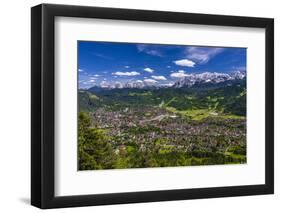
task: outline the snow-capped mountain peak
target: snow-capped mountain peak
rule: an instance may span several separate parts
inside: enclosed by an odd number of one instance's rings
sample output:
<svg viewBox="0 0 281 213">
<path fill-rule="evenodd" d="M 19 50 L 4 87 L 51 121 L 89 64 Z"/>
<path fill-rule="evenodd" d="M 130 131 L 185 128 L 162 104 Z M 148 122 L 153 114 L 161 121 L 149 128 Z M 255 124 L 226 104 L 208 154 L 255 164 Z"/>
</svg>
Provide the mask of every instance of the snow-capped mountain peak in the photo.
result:
<svg viewBox="0 0 281 213">
<path fill-rule="evenodd" d="M 99 86 L 100 87 L 106 89 L 113 89 L 132 88 L 136 88 L 140 89 L 145 88 L 161 88 L 172 87 L 176 88 L 187 87 L 191 87 L 195 85 L 214 84 L 223 83 L 221 82 L 236 80 L 240 80 L 246 77 L 246 72 L 244 71 L 234 71 L 236 72 L 226 73 L 212 72 L 194 73 L 186 74 L 185 72 L 185 76 L 174 82 L 170 81 L 171 82 L 165 82 L 160 84 L 160 82 L 153 79 L 136 80 L 132 80 L 127 82 L 121 82 L 117 81 L 113 83 L 109 83 L 105 81 L 102 81 Z"/>
<path fill-rule="evenodd" d="M 186 75 L 184 78 L 182 78 L 176 82 L 175 83 L 173 86 L 177 88 L 183 87 L 185 86 L 190 87 L 194 85 L 194 84 L 203 83 L 220 83 L 225 81 L 242 79 L 246 76 L 245 73 L 246 72 L 238 71 L 234 71 L 236 72 L 228 73 L 208 72 L 199 73 L 197 74 L 195 73 Z"/>
</svg>

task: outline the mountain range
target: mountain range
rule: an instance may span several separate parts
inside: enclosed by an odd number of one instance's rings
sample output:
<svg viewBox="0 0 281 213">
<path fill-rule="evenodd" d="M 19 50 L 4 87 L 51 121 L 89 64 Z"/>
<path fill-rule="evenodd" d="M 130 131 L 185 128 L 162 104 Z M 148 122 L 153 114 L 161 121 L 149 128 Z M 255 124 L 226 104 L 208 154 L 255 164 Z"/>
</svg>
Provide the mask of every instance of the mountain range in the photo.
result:
<svg viewBox="0 0 281 213">
<path fill-rule="evenodd" d="M 236 72 L 228 73 L 208 72 L 187 74 L 182 78 L 178 80 L 173 83 L 165 84 L 157 84 L 147 81 L 143 80 L 145 81 L 138 80 L 126 82 L 125 83 L 117 82 L 114 84 L 103 84 L 99 86 L 95 86 L 87 90 L 91 91 L 91 90 L 95 91 L 101 89 L 112 89 L 133 88 L 137 88 L 141 89 L 146 88 L 166 88 L 171 87 L 176 88 L 189 87 L 187 88 L 202 86 L 219 84 L 226 83 L 231 84 L 231 82 L 239 80 L 246 78 L 246 72 L 244 71 L 234 71 Z"/>
<path fill-rule="evenodd" d="M 189 74 L 185 77 L 179 80 L 174 83 L 173 87 L 177 88 L 186 87 L 191 87 L 196 85 L 205 84 L 217 84 L 225 82 L 229 82 L 233 81 L 240 80 L 244 79 L 246 77 L 246 73 L 245 72 L 237 71 L 229 74 L 225 73 L 221 73 L 213 72 L 215 73 L 207 72 L 206 72 L 198 74 Z"/>
</svg>

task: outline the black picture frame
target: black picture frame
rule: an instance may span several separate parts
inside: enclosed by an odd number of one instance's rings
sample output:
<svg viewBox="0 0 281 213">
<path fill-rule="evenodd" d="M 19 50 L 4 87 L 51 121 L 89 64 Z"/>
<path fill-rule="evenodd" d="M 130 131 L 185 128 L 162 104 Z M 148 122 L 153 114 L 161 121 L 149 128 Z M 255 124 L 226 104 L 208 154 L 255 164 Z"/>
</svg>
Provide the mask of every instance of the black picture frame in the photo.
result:
<svg viewBox="0 0 281 213">
<path fill-rule="evenodd" d="M 42 4 L 31 8 L 31 125 L 31 204 L 42 209 L 53 208 L 98 205 L 130 203 L 163 201 L 189 199 L 226 197 L 231 196 L 242 196 L 251 195 L 270 194 L 274 193 L 274 20 L 269 18 L 262 18 L 216 15 L 185 13 L 157 11 L 122 9 L 118 9 L 95 7 Z M 236 186 L 207 188 L 136 192 L 104 194 L 63 196 L 57 198 L 54 194 L 55 184 L 54 178 L 55 176 L 54 165 L 54 150 L 55 110 L 54 106 L 55 102 L 54 67 L 54 21 L 57 16 L 70 17 L 93 18 L 153 22 L 192 24 L 259 28 L 264 28 L 266 33 L 265 63 L 266 107 L 266 120 L 265 153 L 265 184 L 259 185 Z"/>
</svg>

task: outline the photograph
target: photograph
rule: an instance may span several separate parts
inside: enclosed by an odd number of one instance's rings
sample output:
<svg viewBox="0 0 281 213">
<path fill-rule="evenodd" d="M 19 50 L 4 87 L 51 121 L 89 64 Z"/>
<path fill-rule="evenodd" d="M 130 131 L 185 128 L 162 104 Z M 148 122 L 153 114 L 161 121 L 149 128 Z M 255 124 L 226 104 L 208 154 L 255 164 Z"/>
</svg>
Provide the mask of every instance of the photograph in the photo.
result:
<svg viewBox="0 0 281 213">
<path fill-rule="evenodd" d="M 78 104 L 78 170 L 95 170 L 164 167 L 191 166 L 223 165 L 230 164 L 247 164 L 247 132 L 246 128 L 247 118 L 246 100 L 247 92 L 246 78 L 247 74 L 247 47 L 224 47 L 193 45 L 169 44 L 127 43 L 116 42 L 86 41 L 78 40 L 77 44 Z"/>
<path fill-rule="evenodd" d="M 30 198 L 31 205 L 43 209 L 125 204 L 187 200 L 215 198 L 260 195 L 259 200 L 263 195 L 274 194 L 274 122 L 274 50 L 274 19 L 271 13 L 253 13 L 253 5 L 245 5 L 251 9 L 246 13 L 227 11 L 223 14 L 212 4 L 200 5 L 201 11 L 197 8 L 177 9 L 170 7 L 153 7 L 151 1 L 147 8 L 137 8 L 124 6 L 70 5 L 45 3 L 32 6 L 31 11 L 31 59 L 30 80 L 31 131 L 30 170 L 31 183 Z M 248 202 L 245 209 L 251 211 L 257 202 Z M 232 204 L 220 206 L 223 211 Z M 8 116 L 13 128 L 15 122 Z M 11 42 L 6 42 L 10 51 Z M 218 213 L 218 204 L 213 207 Z M 267 203 L 262 207 L 274 206 Z M 199 209 L 196 201 L 194 209 Z M 193 201 L 187 205 L 192 208 Z"/>
</svg>

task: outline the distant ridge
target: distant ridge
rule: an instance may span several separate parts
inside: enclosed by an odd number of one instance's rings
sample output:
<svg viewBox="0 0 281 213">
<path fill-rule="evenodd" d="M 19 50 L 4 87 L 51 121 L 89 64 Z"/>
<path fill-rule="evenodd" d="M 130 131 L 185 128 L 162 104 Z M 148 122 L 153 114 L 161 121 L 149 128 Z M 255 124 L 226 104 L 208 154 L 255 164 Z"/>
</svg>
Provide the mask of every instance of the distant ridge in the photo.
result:
<svg viewBox="0 0 281 213">
<path fill-rule="evenodd" d="M 175 88 L 188 87 L 196 87 L 226 83 L 230 83 L 234 81 L 241 80 L 245 78 L 246 78 L 246 72 L 244 71 L 234 71 L 236 72 L 229 73 L 207 72 L 186 74 L 186 76 L 176 81 L 175 83 L 171 84 L 154 84 L 148 83 L 144 81 L 139 80 L 126 82 L 125 83 L 117 82 L 116 83 L 112 85 L 108 84 L 103 84 L 99 86 L 94 86 L 88 89 L 90 91 L 95 91 L 107 89 L 121 89 L 126 88 L 149 89 L 166 88 L 170 87 Z"/>
</svg>

